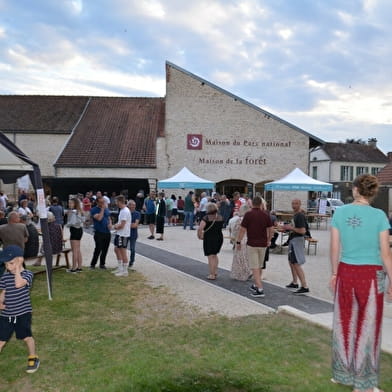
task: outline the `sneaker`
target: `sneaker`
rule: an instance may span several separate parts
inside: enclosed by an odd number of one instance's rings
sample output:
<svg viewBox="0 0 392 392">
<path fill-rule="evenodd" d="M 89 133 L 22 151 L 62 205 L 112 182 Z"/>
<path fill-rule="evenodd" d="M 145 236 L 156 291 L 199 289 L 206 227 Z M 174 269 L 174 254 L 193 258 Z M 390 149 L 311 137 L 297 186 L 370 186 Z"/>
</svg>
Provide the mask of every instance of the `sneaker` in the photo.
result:
<svg viewBox="0 0 392 392">
<path fill-rule="evenodd" d="M 146 238 L 148 239 L 152 239 L 156 238 L 152 235 L 148 237 Z"/>
<path fill-rule="evenodd" d="M 120 277 L 125 276 L 123 277 L 127 277 L 128 275 L 128 269 L 124 268 L 126 269 L 122 269 L 122 270 L 117 272 L 116 274 L 115 272 L 115 276 Z"/>
<path fill-rule="evenodd" d="M 255 284 L 253 284 L 250 286 L 250 290 L 253 291 L 257 291 L 258 288 L 257 287 Z"/>
<path fill-rule="evenodd" d="M 100 265 L 99 268 L 105 270 L 107 269 L 105 265 Z"/>
<path fill-rule="evenodd" d="M 67 269 L 66 272 L 71 273 L 77 273 L 78 272 L 77 269 Z"/>
<path fill-rule="evenodd" d="M 292 293 L 295 295 L 302 295 L 308 293 L 309 293 L 309 288 L 306 288 L 302 287 Z"/>
<path fill-rule="evenodd" d="M 287 287 L 285 288 L 294 289 L 298 289 L 299 287 L 299 285 L 292 282 L 284 287 Z"/>
<path fill-rule="evenodd" d="M 30 357 L 29 355 L 28 362 L 28 363 L 26 371 L 28 373 L 33 373 L 37 371 L 40 365 L 40 361 L 38 357 L 37 356 L 33 357 Z"/>
<path fill-rule="evenodd" d="M 262 289 L 256 288 L 256 290 L 254 290 L 254 291 L 251 295 L 254 297 L 265 297 L 264 291 Z"/>
<path fill-rule="evenodd" d="M 78 269 L 77 267 L 76 272 L 79 273 L 83 271 L 83 269 L 79 268 Z"/>
<path fill-rule="evenodd" d="M 89 268 L 91 270 L 95 270 L 96 267 L 94 265 L 90 265 Z"/>
</svg>

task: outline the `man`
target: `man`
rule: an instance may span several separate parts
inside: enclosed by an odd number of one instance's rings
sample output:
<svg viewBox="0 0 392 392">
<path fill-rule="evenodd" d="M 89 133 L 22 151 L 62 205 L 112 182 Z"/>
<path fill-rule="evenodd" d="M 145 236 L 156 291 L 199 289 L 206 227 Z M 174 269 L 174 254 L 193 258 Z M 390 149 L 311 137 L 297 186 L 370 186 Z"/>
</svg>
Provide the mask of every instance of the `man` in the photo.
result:
<svg viewBox="0 0 392 392">
<path fill-rule="evenodd" d="M 7 206 L 7 197 L 1 190 L 0 192 L 0 211 L 5 211 Z"/>
<path fill-rule="evenodd" d="M 128 202 L 128 207 L 131 213 L 131 221 L 132 221 L 129 241 L 130 253 L 130 257 L 128 267 L 130 268 L 134 265 L 135 257 L 135 253 L 136 241 L 138 237 L 138 227 L 140 220 L 141 216 L 140 212 L 136 210 L 136 203 L 133 199 Z"/>
<path fill-rule="evenodd" d="M 115 276 L 128 276 L 128 263 L 127 250 L 130 234 L 131 225 L 132 221 L 131 214 L 126 204 L 125 198 L 122 194 L 116 197 L 116 204 L 119 209 L 119 213 L 118 222 L 114 226 L 116 233 L 114 240 L 114 251 L 117 258 L 118 264 L 118 269 L 116 273 L 115 271 Z"/>
<path fill-rule="evenodd" d="M 94 230 L 94 235 L 95 247 L 93 255 L 90 266 L 90 269 L 95 269 L 99 256 L 100 260 L 100 269 L 106 269 L 105 263 L 107 254 L 111 239 L 111 235 L 110 231 L 111 227 L 110 212 L 106 205 L 105 200 L 101 197 L 97 199 L 97 205 L 91 209 L 91 216 L 93 220 Z"/>
<path fill-rule="evenodd" d="M 249 264 L 253 275 L 254 283 L 251 287 L 252 293 L 251 295 L 255 297 L 263 297 L 265 296 L 262 284 L 262 270 L 264 263 L 266 249 L 270 244 L 273 233 L 273 227 L 270 216 L 262 208 L 262 198 L 258 196 L 255 196 L 252 201 L 252 209 L 245 214 L 242 221 L 236 244 L 238 250 L 241 250 L 241 242 L 246 232 L 247 235 L 247 249 Z"/>
<path fill-rule="evenodd" d="M 156 233 L 161 235 L 160 236 L 160 237 L 156 239 L 162 241 L 163 239 L 164 229 L 164 225 L 166 213 L 166 203 L 164 197 L 164 193 L 159 191 L 158 198 L 156 209 Z"/>
<path fill-rule="evenodd" d="M 150 235 L 147 239 L 154 239 L 155 224 L 156 214 L 156 207 L 155 203 L 156 193 L 155 191 L 151 191 L 148 197 L 145 199 L 143 209 L 145 212 L 145 223 L 149 225 Z"/>
<path fill-rule="evenodd" d="M 23 249 L 24 249 L 26 243 L 28 239 L 28 231 L 26 227 L 23 223 L 20 223 L 20 218 L 18 212 L 13 211 L 8 214 L 8 223 L 0 226 L 0 240 L 3 245 L 3 249 L 10 245 L 16 245 Z"/>
<path fill-rule="evenodd" d="M 190 190 L 188 194 L 185 198 L 184 203 L 184 213 L 183 228 L 185 231 L 188 223 L 189 221 L 190 230 L 195 230 L 193 226 L 194 224 L 194 211 L 193 196 L 194 192 Z"/>
<path fill-rule="evenodd" d="M 288 258 L 292 276 L 292 282 L 285 286 L 290 289 L 298 289 L 292 293 L 299 296 L 310 292 L 307 285 L 304 272 L 302 266 L 305 262 L 304 245 L 304 238 L 307 228 L 306 216 L 301 211 L 301 201 L 295 198 L 292 202 L 292 208 L 294 212 L 294 216 L 293 219 L 294 225 L 287 224 L 283 226 L 285 230 L 290 230 L 289 241 L 289 249 Z M 301 284 L 301 287 L 298 286 L 298 278 Z"/>
<path fill-rule="evenodd" d="M 208 200 L 206 192 L 202 192 L 200 197 L 201 197 L 199 208 L 199 212 L 200 222 L 202 219 L 206 214 L 206 207 L 208 203 Z"/>
<path fill-rule="evenodd" d="M 25 224 L 28 231 L 28 239 L 25 244 L 23 257 L 26 259 L 27 258 L 35 257 L 38 255 L 39 249 L 39 234 L 35 226 L 32 222 L 30 222 L 27 215 L 22 215 L 20 218 L 21 223 Z"/>
<path fill-rule="evenodd" d="M 242 204 L 240 198 L 240 193 L 237 191 L 233 193 L 232 206 L 232 211 L 234 215 L 234 212 L 239 212 L 239 210 Z"/>
</svg>

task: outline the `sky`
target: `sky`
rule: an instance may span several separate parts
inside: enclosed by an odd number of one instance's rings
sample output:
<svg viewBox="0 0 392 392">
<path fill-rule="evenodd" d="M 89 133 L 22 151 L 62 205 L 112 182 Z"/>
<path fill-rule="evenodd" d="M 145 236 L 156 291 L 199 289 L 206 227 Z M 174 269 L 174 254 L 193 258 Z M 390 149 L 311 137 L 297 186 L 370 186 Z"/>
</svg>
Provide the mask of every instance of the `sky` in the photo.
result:
<svg viewBox="0 0 392 392">
<path fill-rule="evenodd" d="M 380 149 L 385 153 L 392 150 L 392 44 L 392 1 L 386 0 L 119 0 L 0 0 L 0 94 L 16 94 L 163 97 L 165 93 L 165 61 L 169 61 L 206 80 L 264 109 L 327 142 L 376 138 Z"/>
</svg>

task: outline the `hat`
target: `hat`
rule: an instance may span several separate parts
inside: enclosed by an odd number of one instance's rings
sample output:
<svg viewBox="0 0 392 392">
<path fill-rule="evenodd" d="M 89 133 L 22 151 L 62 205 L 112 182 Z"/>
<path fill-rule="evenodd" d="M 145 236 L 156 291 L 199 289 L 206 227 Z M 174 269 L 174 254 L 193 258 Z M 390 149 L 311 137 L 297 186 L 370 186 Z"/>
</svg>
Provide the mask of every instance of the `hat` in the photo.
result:
<svg viewBox="0 0 392 392">
<path fill-rule="evenodd" d="M 24 252 L 22 248 L 18 246 L 14 245 L 9 245 L 0 252 L 0 264 L 3 263 L 8 262 L 12 260 L 17 257 L 23 257 Z"/>
</svg>

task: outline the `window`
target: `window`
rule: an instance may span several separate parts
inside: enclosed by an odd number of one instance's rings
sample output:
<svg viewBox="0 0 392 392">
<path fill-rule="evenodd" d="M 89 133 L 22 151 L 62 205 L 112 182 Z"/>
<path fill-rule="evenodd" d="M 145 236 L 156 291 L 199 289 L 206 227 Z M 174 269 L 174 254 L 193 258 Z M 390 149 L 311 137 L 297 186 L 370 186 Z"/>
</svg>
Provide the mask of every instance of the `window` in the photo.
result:
<svg viewBox="0 0 392 392">
<path fill-rule="evenodd" d="M 356 173 L 357 177 L 358 175 L 367 174 L 369 172 L 369 168 L 367 167 L 357 167 L 356 169 Z"/>
<path fill-rule="evenodd" d="M 353 181 L 353 166 L 341 166 L 341 176 L 340 180 L 343 181 Z"/>
<path fill-rule="evenodd" d="M 317 166 L 313 166 L 312 169 L 312 177 L 315 179 L 317 179 L 317 171 L 318 167 Z"/>
<path fill-rule="evenodd" d="M 376 167 L 372 167 L 371 170 L 371 174 L 373 175 L 377 175 L 378 173 L 381 169 L 381 168 Z"/>
</svg>

